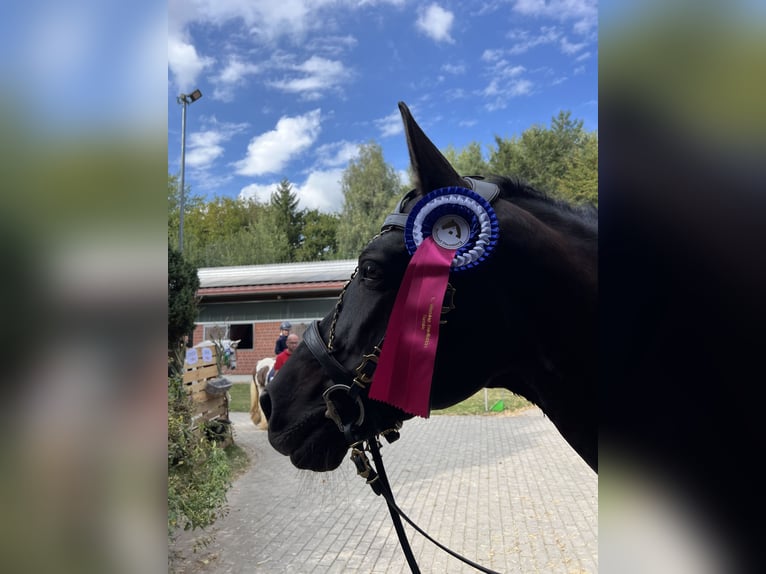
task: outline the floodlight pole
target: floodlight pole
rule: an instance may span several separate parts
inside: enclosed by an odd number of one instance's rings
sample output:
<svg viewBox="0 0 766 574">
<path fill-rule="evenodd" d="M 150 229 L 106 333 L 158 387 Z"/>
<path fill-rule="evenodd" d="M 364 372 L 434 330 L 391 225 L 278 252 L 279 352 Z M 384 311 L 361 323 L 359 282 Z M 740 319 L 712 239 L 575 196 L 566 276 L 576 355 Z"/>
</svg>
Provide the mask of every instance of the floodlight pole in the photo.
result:
<svg viewBox="0 0 766 574">
<path fill-rule="evenodd" d="M 179 208 L 180 206 L 179 241 L 179 251 L 183 252 L 184 239 L 183 235 L 184 225 L 185 201 L 185 151 L 186 129 L 186 119 L 187 105 L 195 101 L 200 98 L 202 94 L 199 90 L 195 90 L 192 94 L 180 94 L 177 98 L 177 102 L 182 105 L 182 127 L 181 150 L 180 190 L 179 191 L 180 195 Z"/>
</svg>

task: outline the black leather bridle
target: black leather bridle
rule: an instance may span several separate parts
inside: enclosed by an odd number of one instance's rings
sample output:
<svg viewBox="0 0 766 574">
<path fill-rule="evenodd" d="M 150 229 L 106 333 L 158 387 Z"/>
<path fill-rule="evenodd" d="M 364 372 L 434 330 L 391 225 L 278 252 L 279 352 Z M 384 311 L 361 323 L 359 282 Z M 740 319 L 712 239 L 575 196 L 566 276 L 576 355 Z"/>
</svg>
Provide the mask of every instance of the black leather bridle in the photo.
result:
<svg viewBox="0 0 766 574">
<path fill-rule="evenodd" d="M 358 475 L 362 476 L 377 495 L 382 495 L 386 501 L 404 554 L 413 573 L 420 573 L 401 522 L 402 517 L 417 531 L 444 551 L 473 567 L 489 574 L 497 573 L 469 560 L 437 542 L 410 520 L 396 504 L 382 461 L 379 437 L 383 436 L 390 443 L 398 439 L 402 421 L 397 421 L 392 428 L 380 429 L 374 420 L 369 420 L 365 410 L 368 388 L 376 368 L 385 337 L 364 356 L 353 372 L 334 358 L 335 327 L 341 311 L 346 290 L 357 274 L 358 267 L 339 295 L 330 327 L 328 342 L 324 342 L 319 329 L 319 321 L 312 322 L 304 334 L 303 341 L 333 384 L 322 394 L 328 409 L 325 415 L 335 423 L 344 435 L 351 449 L 351 458 L 357 468 Z M 408 215 L 404 210 L 407 204 L 415 195 L 411 190 L 400 202 L 395 212 L 387 216 L 381 229 L 381 233 L 396 229 L 404 229 Z M 499 196 L 499 187 L 476 177 L 465 178 L 468 187 L 491 203 Z M 442 317 L 454 308 L 454 288 L 450 285 L 441 311 Z M 367 456 L 368 451 L 374 460 L 374 469 Z"/>
</svg>

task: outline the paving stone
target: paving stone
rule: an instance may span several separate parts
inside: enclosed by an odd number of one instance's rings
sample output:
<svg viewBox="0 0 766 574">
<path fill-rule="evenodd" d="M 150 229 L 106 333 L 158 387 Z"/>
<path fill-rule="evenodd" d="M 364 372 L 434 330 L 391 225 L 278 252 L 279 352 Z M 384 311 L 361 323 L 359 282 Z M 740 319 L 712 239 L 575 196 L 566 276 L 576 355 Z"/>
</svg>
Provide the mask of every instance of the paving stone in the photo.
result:
<svg viewBox="0 0 766 574">
<path fill-rule="evenodd" d="M 399 441 L 382 447 L 383 458 L 398 505 L 432 537 L 472 560 L 502 573 L 560 573 L 595 574 L 598 570 L 598 524 L 597 477 L 562 438 L 549 420 L 536 408 L 511 416 L 437 416 L 405 422 Z M 267 433 L 254 427 L 246 413 L 231 413 L 236 443 L 247 451 L 253 464 L 235 482 L 228 495 L 229 513 L 204 534 L 214 534 L 213 541 L 193 555 L 191 548 L 198 533 L 182 533 L 175 546 L 182 556 L 173 566 L 178 574 L 294 573 L 298 574 L 343 573 L 409 573 L 383 498 L 377 497 L 356 473 L 350 460 L 332 473 L 314 473 L 298 470 L 268 445 Z M 437 548 L 408 526 L 404 525 L 422 573 L 467 573 L 476 571 Z"/>
</svg>

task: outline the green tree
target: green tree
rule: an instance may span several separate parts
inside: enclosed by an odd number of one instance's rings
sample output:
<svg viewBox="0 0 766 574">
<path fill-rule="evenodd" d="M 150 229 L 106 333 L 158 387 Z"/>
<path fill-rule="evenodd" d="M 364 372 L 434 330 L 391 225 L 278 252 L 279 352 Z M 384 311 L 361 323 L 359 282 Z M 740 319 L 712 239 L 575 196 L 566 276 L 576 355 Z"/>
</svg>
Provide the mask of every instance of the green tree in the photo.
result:
<svg viewBox="0 0 766 574">
<path fill-rule="evenodd" d="M 184 256 L 197 267 L 209 266 L 212 260 L 216 266 L 223 265 L 230 265 L 230 254 L 226 248 L 216 249 L 216 256 L 212 256 L 209 252 L 211 246 L 229 245 L 232 238 L 248 225 L 250 214 L 243 202 L 237 199 L 216 197 L 210 201 L 201 204 L 188 212 L 185 218 L 184 241 Z M 218 261 L 214 257 L 221 257 Z"/>
<path fill-rule="evenodd" d="M 336 258 L 338 250 L 337 243 L 337 230 L 340 217 L 336 214 L 328 214 L 313 210 L 305 211 L 304 217 L 303 234 L 300 246 L 295 255 L 295 261 L 311 261 L 330 260 Z"/>
<path fill-rule="evenodd" d="M 196 268 L 185 260 L 180 252 L 169 245 L 168 250 L 168 350 L 170 360 L 174 362 L 174 367 L 179 367 L 178 360 L 178 353 L 183 343 L 183 338 L 191 332 L 194 326 L 197 315 L 197 303 L 196 294 L 199 287 L 199 281 Z"/>
<path fill-rule="evenodd" d="M 168 173 L 168 244 L 178 247 L 180 220 L 180 209 L 179 211 L 180 202 L 179 177 Z M 194 213 L 200 209 L 204 204 L 204 199 L 200 196 L 192 196 L 188 184 L 185 190 L 184 205 L 185 203 L 184 242 L 186 243 L 188 235 L 187 230 L 187 220 L 190 214 Z"/>
<path fill-rule="evenodd" d="M 462 176 L 481 175 L 485 175 L 489 172 L 488 165 L 483 156 L 481 146 L 478 142 L 472 142 L 458 152 L 451 144 L 443 154 L 456 171 Z"/>
<path fill-rule="evenodd" d="M 270 199 L 270 205 L 275 211 L 277 229 L 282 231 L 287 238 L 290 249 L 289 260 L 291 261 L 295 260 L 295 254 L 300 246 L 301 240 L 303 233 L 303 221 L 304 213 L 298 209 L 298 200 L 296 194 L 292 192 L 292 185 L 287 178 L 283 178 L 279 184 L 275 192 L 272 193 Z"/>
<path fill-rule="evenodd" d="M 240 208 L 246 212 L 247 223 L 231 229 L 227 233 L 213 237 L 209 234 L 200 236 L 194 235 L 187 241 L 187 256 L 199 267 L 213 267 L 235 265 L 247 265 L 286 262 L 291 261 L 292 251 L 285 233 L 277 224 L 278 214 L 271 206 L 248 201 L 239 200 Z"/>
<path fill-rule="evenodd" d="M 496 148 L 491 149 L 488 164 L 490 173 L 497 175 L 523 177 L 520 172 L 520 163 L 521 147 L 518 138 L 502 138 L 496 135 L 495 140 Z"/>
<path fill-rule="evenodd" d="M 537 188 L 548 192 L 557 197 L 569 200 L 583 201 L 597 193 L 597 136 L 583 130 L 583 120 L 572 120 L 570 111 L 563 111 L 552 119 L 550 128 L 535 125 L 522 132 L 521 136 L 508 139 L 495 136 L 496 148 L 491 150 L 489 162 L 490 172 L 499 175 L 518 176 Z M 578 174 L 569 172 L 576 169 Z"/>
<path fill-rule="evenodd" d="M 569 157 L 567 168 L 555 185 L 560 196 L 574 203 L 591 203 L 598 206 L 598 136 L 594 133 L 585 135 L 582 144 L 577 146 Z"/>
<path fill-rule="evenodd" d="M 372 142 L 360 146 L 358 158 L 350 162 L 342 177 L 342 188 L 344 200 L 337 231 L 338 253 L 341 258 L 354 258 L 379 230 L 384 217 L 393 209 L 400 196 L 401 184 L 395 170 L 384 161 L 382 150 L 379 144 Z"/>
</svg>

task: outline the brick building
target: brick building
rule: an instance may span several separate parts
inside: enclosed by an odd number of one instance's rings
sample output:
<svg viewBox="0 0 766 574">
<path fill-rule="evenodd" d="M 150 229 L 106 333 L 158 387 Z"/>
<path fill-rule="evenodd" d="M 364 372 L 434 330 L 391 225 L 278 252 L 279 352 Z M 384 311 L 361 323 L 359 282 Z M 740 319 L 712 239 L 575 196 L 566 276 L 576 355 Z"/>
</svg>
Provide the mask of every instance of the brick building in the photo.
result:
<svg viewBox="0 0 766 574">
<path fill-rule="evenodd" d="M 273 355 L 275 342 L 279 334 L 280 322 L 285 321 L 292 323 L 292 332 L 301 336 L 311 321 L 322 318 L 332 309 L 341 290 L 350 277 L 356 265 L 356 260 L 340 260 L 338 261 L 204 268 L 197 270 L 200 281 L 199 298 L 199 313 L 193 336 L 194 343 L 209 339 L 240 339 L 237 354 L 237 369 L 229 373 L 237 375 L 249 375 L 260 358 Z"/>
</svg>

